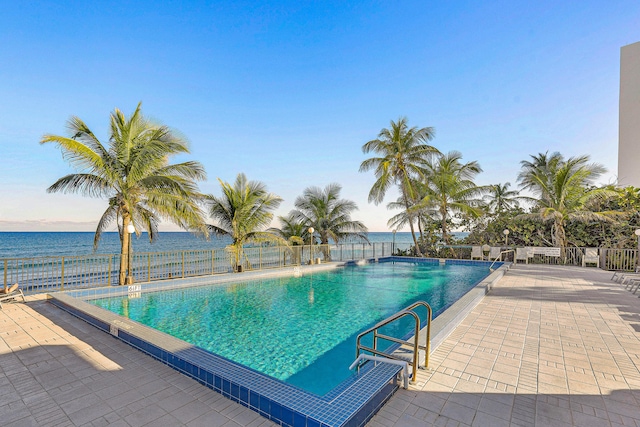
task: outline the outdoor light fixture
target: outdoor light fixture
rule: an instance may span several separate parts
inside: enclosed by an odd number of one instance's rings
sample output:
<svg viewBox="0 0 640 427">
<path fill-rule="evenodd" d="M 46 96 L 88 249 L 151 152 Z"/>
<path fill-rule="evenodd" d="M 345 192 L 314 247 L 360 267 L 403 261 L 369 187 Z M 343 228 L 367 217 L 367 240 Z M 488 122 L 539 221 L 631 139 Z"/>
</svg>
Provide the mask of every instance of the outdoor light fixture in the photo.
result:
<svg viewBox="0 0 640 427">
<path fill-rule="evenodd" d="M 508 236 L 510 232 L 508 229 L 504 229 L 503 232 L 503 233 L 505 237 L 505 246 L 508 246 Z"/>
<path fill-rule="evenodd" d="M 308 230 L 308 232 L 310 236 L 310 257 L 309 264 L 313 264 L 313 235 L 314 231 L 315 231 L 313 227 L 309 227 Z"/>
</svg>

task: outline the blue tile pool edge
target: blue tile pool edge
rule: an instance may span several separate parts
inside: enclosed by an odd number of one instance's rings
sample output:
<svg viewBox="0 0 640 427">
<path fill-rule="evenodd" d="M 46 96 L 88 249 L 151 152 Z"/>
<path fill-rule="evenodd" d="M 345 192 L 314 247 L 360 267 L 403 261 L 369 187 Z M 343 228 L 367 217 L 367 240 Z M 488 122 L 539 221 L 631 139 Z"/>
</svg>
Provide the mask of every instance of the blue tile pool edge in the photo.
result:
<svg viewBox="0 0 640 427">
<path fill-rule="evenodd" d="M 397 375 L 401 369 L 396 365 L 380 364 L 369 369 L 356 381 L 330 401 L 232 362 L 185 342 L 62 293 L 50 295 L 49 302 L 169 366 L 190 377 L 233 401 L 257 412 L 262 416 L 284 426 L 301 427 L 360 427 L 375 414 L 371 410 L 377 410 L 398 389 Z M 251 385 L 248 375 L 260 383 Z M 282 399 L 282 394 L 289 398 Z"/>
<path fill-rule="evenodd" d="M 145 283 L 129 287 L 113 287 L 71 291 L 49 295 L 50 302 L 81 319 L 118 338 L 230 399 L 257 412 L 262 416 L 285 426 L 305 427 L 362 426 L 379 410 L 398 388 L 397 376 L 400 368 L 394 365 L 380 364 L 370 369 L 360 378 L 344 387 L 337 395 L 331 392 L 326 395 L 332 397 L 330 401 L 237 364 L 170 336 L 73 297 L 89 299 L 107 295 L 124 294 L 134 292 L 186 286 L 197 286 L 204 283 L 211 284 L 211 277 L 207 278 Z M 508 268 L 510 264 L 504 264 L 474 287 L 468 294 L 434 320 L 432 326 L 432 350 L 436 348 L 467 314 L 476 305 Z M 438 259 L 383 257 L 380 261 L 444 263 Z M 247 374 L 269 384 L 263 387 L 241 381 Z M 226 364 L 226 373 L 212 368 L 206 359 L 213 357 L 217 361 L 213 365 Z M 238 275 L 214 281 L 220 283 L 240 279 Z M 471 263 L 468 261 L 446 260 L 445 263 Z M 274 273 L 268 275 L 293 274 L 289 271 Z M 272 391 L 274 387 L 280 389 L 274 398 Z M 282 394 L 295 397 L 282 400 Z M 484 263 L 491 264 L 485 261 L 472 261 L 473 264 Z M 167 346 L 166 341 L 172 341 L 172 345 Z M 323 269 L 336 267 L 325 265 Z M 154 339 L 146 339 L 150 333 Z M 250 277 L 243 275 L 242 281 Z"/>
</svg>

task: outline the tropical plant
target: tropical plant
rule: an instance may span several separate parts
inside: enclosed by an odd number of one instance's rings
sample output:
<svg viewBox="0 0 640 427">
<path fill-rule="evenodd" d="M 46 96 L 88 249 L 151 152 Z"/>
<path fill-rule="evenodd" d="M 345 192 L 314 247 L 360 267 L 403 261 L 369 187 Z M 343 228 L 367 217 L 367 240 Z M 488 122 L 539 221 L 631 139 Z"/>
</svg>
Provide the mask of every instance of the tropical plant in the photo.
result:
<svg viewBox="0 0 640 427">
<path fill-rule="evenodd" d="M 205 171 L 200 163 L 193 161 L 169 164 L 169 157 L 190 152 L 186 140 L 166 126 L 153 123 L 144 117 L 139 103 L 132 115 L 127 118 L 118 108 L 111 114 L 109 144 L 105 146 L 79 117 L 73 117 L 68 121 L 69 137 L 48 134 L 43 136 L 40 143 L 55 143 L 60 147 L 64 159 L 81 172 L 62 177 L 48 188 L 47 192 L 80 193 L 87 196 L 108 198 L 108 206 L 99 221 L 94 238 L 94 251 L 98 246 L 102 232 L 116 222 L 121 240 L 121 251 L 119 284 L 124 284 L 126 272 L 131 276 L 129 226 L 133 225 L 138 236 L 145 229 L 148 233 L 150 241 L 155 241 L 160 220 L 166 220 L 175 223 L 183 229 L 207 233 L 199 203 L 202 197 L 195 182 L 206 178 Z"/>
<path fill-rule="evenodd" d="M 426 168 L 426 179 L 419 189 L 423 199 L 413 208 L 417 210 L 428 208 L 437 212 L 440 220 L 440 228 L 442 235 L 442 239 L 448 246 L 450 242 L 450 230 L 453 220 L 453 214 L 457 213 L 475 218 L 482 214 L 482 210 L 478 208 L 481 202 L 480 198 L 487 189 L 486 187 L 477 186 L 473 180 L 482 170 L 478 163 L 474 161 L 466 163 L 460 161 L 462 157 L 461 152 L 452 151 L 446 154 L 438 156 L 429 163 Z"/>
<path fill-rule="evenodd" d="M 605 188 L 597 188 L 592 186 L 593 182 L 606 170 L 603 166 L 596 163 L 589 163 L 589 156 L 585 155 L 565 159 L 560 153 L 555 152 L 550 155 L 546 152 L 531 156 L 531 161 L 522 161 L 518 180 L 522 188 L 529 191 L 535 196 L 531 199 L 535 204 L 532 212 L 521 216 L 545 222 L 552 222 L 552 244 L 561 247 L 563 259 L 565 256 L 565 249 L 568 243 L 565 228 L 568 221 L 587 222 L 611 221 L 617 213 L 613 211 L 604 212 L 598 212 L 591 209 L 595 202 L 603 200 L 616 195 L 615 191 Z"/>
<path fill-rule="evenodd" d="M 282 201 L 280 197 L 267 191 L 266 185 L 257 181 L 248 181 L 244 173 L 239 173 L 233 185 L 218 179 L 223 193 L 220 197 L 208 196 L 209 215 L 215 223 L 208 225 L 210 231 L 216 234 L 229 236 L 233 242 L 227 247 L 233 256 L 233 267 L 235 271 L 242 271 L 243 245 L 252 242 L 270 242 L 283 243 L 284 239 L 273 233 L 265 230 L 269 225 L 273 217 L 272 211 L 276 209 Z"/>
<path fill-rule="evenodd" d="M 410 218 L 415 218 L 419 230 L 418 247 L 414 247 L 412 250 L 416 255 L 419 250 L 422 255 L 431 256 L 435 254 L 435 246 L 440 237 L 436 235 L 436 219 L 437 213 L 432 209 L 422 208 L 414 211 L 410 206 L 409 211 L 405 210 L 406 204 L 400 196 L 397 201 L 388 203 L 387 208 L 402 210 L 387 221 L 387 226 L 392 229 L 401 229 L 405 227 L 409 224 Z"/>
<path fill-rule="evenodd" d="M 407 119 L 402 117 L 396 122 L 390 121 L 390 128 L 383 128 L 376 139 L 369 141 L 363 145 L 362 150 L 365 154 L 372 152 L 379 156 L 367 159 L 360 164 L 360 172 L 368 171 L 373 169 L 377 179 L 369 192 L 368 201 L 377 204 L 382 202 L 387 192 L 392 185 L 398 185 L 407 215 L 408 222 L 418 256 L 422 256 L 415 234 L 414 223 L 414 211 L 410 209 L 417 198 L 415 187 L 416 180 L 421 180 L 424 176 L 424 169 L 432 155 L 439 153 L 436 148 L 425 143 L 435 137 L 435 129 L 431 127 L 419 128 L 415 127 L 409 128 Z"/>
<path fill-rule="evenodd" d="M 269 231 L 285 240 L 291 245 L 303 245 L 305 241 L 305 238 L 308 239 L 308 229 L 305 224 L 297 219 L 290 213 L 286 216 L 277 216 L 281 224 L 281 228 L 270 228 Z"/>
<path fill-rule="evenodd" d="M 346 239 L 353 238 L 368 242 L 366 226 L 362 222 L 351 219 L 351 213 L 357 209 L 357 205 L 352 201 L 340 198 L 341 185 L 332 182 L 323 189 L 316 187 L 310 187 L 305 189 L 302 196 L 296 197 L 295 204 L 296 209 L 291 212 L 291 216 L 307 227 L 314 227 L 314 233 L 319 234 L 320 244 L 328 245 L 330 238 L 337 244 Z M 326 259 L 330 259 L 330 253 L 326 249 L 325 254 Z"/>
<path fill-rule="evenodd" d="M 487 203 L 487 207 L 489 211 L 496 215 L 500 215 L 506 212 L 519 207 L 519 200 L 525 200 L 519 196 L 519 192 L 515 190 L 509 190 L 510 182 L 506 182 L 505 184 L 498 183 L 498 184 L 488 186 L 487 189 L 488 193 L 484 196 Z"/>
<path fill-rule="evenodd" d="M 282 228 L 270 228 L 268 231 L 282 238 L 290 246 L 300 246 L 304 245 L 305 241 L 310 241 L 309 238 L 308 228 L 305 224 L 298 220 L 290 213 L 286 216 L 278 216 Z M 301 251 L 298 249 L 305 249 L 303 248 L 292 248 L 293 260 L 294 264 L 299 264 L 301 261 Z M 284 254 L 285 259 L 288 254 Z"/>
</svg>

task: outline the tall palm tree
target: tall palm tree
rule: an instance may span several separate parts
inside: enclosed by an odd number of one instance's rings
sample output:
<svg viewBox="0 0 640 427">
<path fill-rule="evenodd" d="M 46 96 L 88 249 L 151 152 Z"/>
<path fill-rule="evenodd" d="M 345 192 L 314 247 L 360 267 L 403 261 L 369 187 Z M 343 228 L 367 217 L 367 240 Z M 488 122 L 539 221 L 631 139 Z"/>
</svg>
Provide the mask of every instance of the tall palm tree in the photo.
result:
<svg viewBox="0 0 640 427">
<path fill-rule="evenodd" d="M 351 220 L 351 212 L 357 210 L 357 205 L 352 201 L 340 198 L 341 185 L 332 182 L 323 189 L 316 187 L 305 188 L 303 195 L 294 200 L 296 209 L 291 212 L 291 216 L 308 227 L 313 227 L 320 238 L 320 244 L 328 245 L 330 239 L 337 243 L 347 238 L 356 238 L 368 242 L 366 226 L 362 222 Z M 325 257 L 329 259 L 329 252 L 325 250 Z"/>
<path fill-rule="evenodd" d="M 509 190 L 510 182 L 507 182 L 503 184 L 499 183 L 488 187 L 488 193 L 485 197 L 487 200 L 487 206 L 493 213 L 498 215 L 510 210 L 519 206 L 518 200 L 523 200 L 523 198 L 519 196 L 519 192 L 516 190 Z"/>
<path fill-rule="evenodd" d="M 76 116 L 67 121 L 70 137 L 46 134 L 39 143 L 55 143 L 60 147 L 64 159 L 81 172 L 64 176 L 48 188 L 47 192 L 80 193 L 87 196 L 108 198 L 108 206 L 99 221 L 94 238 L 94 250 L 98 245 L 102 232 L 116 221 L 121 241 L 121 251 L 119 284 L 124 284 L 127 270 L 131 276 L 129 245 L 131 235 L 126 231 L 132 223 L 138 236 L 142 230 L 147 230 L 151 242 L 156 238 L 159 220 L 168 220 L 187 230 L 206 232 L 203 216 L 198 203 L 202 197 L 195 182 L 207 178 L 204 169 L 200 163 L 193 161 L 169 164 L 169 157 L 189 152 L 187 141 L 166 126 L 153 123 L 143 117 L 140 102 L 132 115 L 128 118 L 117 108 L 110 116 L 110 138 L 107 146 L 100 142 L 84 122 Z"/>
<path fill-rule="evenodd" d="M 209 214 L 215 223 L 208 226 L 211 231 L 219 235 L 228 235 L 232 240 L 232 244 L 228 246 L 234 256 L 234 269 L 239 272 L 243 253 L 243 247 L 246 243 L 268 241 L 282 243 L 283 239 L 275 234 L 265 230 L 269 225 L 273 217 L 272 211 L 276 209 L 282 201 L 280 197 L 267 191 L 266 185 L 257 181 L 248 181 L 244 173 L 239 173 L 233 185 L 218 179 L 222 189 L 221 197 L 208 196 Z"/>
<path fill-rule="evenodd" d="M 599 221 L 612 221 L 612 212 L 594 212 L 588 208 L 594 200 L 603 199 L 615 195 L 615 191 L 605 188 L 595 188 L 591 185 L 606 170 L 603 166 L 596 163 L 589 163 L 589 155 L 573 157 L 566 159 L 557 151 L 550 155 L 546 153 L 540 153 L 536 156 L 531 155 L 531 161 L 522 161 L 518 180 L 522 188 L 531 191 L 535 197 L 530 199 L 536 203 L 533 213 L 520 215 L 545 222 L 552 221 L 552 241 L 554 245 L 561 247 L 563 259 L 568 242 L 565 231 L 567 221 L 572 220 L 580 222 Z"/>
<path fill-rule="evenodd" d="M 379 157 L 370 158 L 362 162 L 359 171 L 364 172 L 373 169 L 377 179 L 369 193 L 369 202 L 373 201 L 376 205 L 382 202 L 387 191 L 394 184 L 399 187 L 409 218 L 408 222 L 418 257 L 422 255 L 415 235 L 414 224 L 414 215 L 410 210 L 411 204 L 417 197 L 414 184 L 416 179 L 424 178 L 423 168 L 433 154 L 440 153 L 436 148 L 425 143 L 435 137 L 435 129 L 431 127 L 419 128 L 415 127 L 409 128 L 406 117 L 400 117 L 397 122 L 391 121 L 389 129 L 383 128 L 378 135 L 378 138 L 365 143 L 362 148 L 363 153 L 375 152 Z"/>
<path fill-rule="evenodd" d="M 473 180 L 482 170 L 478 163 L 474 161 L 466 163 L 460 161 L 462 157 L 461 152 L 452 151 L 446 154 L 439 156 L 429 163 L 426 169 L 427 178 L 420 190 L 423 196 L 421 201 L 413 209 L 421 209 L 429 208 L 437 211 L 440 219 L 440 225 L 443 240 L 448 246 L 450 242 L 449 224 L 454 213 L 459 213 L 473 217 L 479 217 L 483 212 L 477 207 L 480 203 L 479 199 L 487 188 L 476 185 Z"/>
</svg>

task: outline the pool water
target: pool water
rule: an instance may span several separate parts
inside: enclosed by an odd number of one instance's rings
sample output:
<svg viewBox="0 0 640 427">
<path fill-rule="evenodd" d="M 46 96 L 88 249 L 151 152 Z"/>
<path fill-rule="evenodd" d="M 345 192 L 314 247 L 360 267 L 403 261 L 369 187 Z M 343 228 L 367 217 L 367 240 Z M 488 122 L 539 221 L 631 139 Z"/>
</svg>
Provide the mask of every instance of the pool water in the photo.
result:
<svg viewBox="0 0 640 427">
<path fill-rule="evenodd" d="M 489 274 L 488 266 L 448 265 L 407 262 L 382 262 L 360 266 L 352 266 L 295 277 L 268 278 L 250 281 L 143 293 L 137 298 L 115 297 L 92 300 L 91 303 L 181 339 L 202 348 L 318 395 L 323 395 L 354 374 L 348 368 L 355 358 L 355 342 L 357 334 L 417 300 L 427 301 L 432 307 L 435 315 L 447 308 Z M 412 331 L 411 320 L 387 328 L 382 332 L 399 337 Z"/>
</svg>

